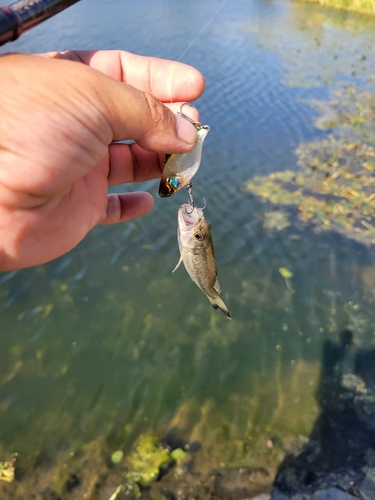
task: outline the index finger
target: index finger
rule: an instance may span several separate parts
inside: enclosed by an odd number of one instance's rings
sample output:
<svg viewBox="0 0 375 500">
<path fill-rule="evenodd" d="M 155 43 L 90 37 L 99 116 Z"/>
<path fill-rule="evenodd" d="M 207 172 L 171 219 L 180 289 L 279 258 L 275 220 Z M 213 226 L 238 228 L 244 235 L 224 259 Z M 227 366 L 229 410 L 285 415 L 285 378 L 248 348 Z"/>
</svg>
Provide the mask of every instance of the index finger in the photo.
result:
<svg viewBox="0 0 375 500">
<path fill-rule="evenodd" d="M 93 68 L 118 81 L 126 82 L 140 90 L 153 94 L 156 98 L 163 102 L 190 101 L 197 99 L 204 91 L 205 83 L 203 75 L 196 69 L 183 63 L 153 57 L 141 56 L 119 50 L 88 51 L 70 50 L 65 52 L 52 52 L 44 54 L 44 56 L 81 62 Z"/>
</svg>

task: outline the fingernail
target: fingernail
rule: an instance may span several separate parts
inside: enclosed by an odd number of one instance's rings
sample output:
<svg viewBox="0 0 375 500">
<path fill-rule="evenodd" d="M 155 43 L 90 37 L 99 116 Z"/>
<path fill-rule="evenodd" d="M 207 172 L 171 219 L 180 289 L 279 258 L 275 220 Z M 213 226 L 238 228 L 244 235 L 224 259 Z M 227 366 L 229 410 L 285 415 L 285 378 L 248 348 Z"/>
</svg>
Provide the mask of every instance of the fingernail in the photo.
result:
<svg viewBox="0 0 375 500">
<path fill-rule="evenodd" d="M 179 138 L 188 144 L 194 144 L 197 140 L 197 134 L 196 129 L 193 124 L 188 121 L 187 119 L 182 117 L 183 116 L 176 115 L 176 124 L 177 134 Z"/>
</svg>

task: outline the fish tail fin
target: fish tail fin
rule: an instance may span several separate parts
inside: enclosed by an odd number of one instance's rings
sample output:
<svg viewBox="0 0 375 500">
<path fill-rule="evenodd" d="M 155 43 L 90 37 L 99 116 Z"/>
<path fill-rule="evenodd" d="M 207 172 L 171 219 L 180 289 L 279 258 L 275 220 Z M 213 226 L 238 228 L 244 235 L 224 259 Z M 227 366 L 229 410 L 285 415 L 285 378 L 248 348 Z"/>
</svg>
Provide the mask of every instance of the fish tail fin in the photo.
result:
<svg viewBox="0 0 375 500">
<path fill-rule="evenodd" d="M 216 297 L 212 297 L 208 296 L 208 298 L 210 302 L 214 309 L 220 309 L 225 315 L 228 319 L 232 319 L 230 314 L 224 302 L 218 294 Z"/>
</svg>

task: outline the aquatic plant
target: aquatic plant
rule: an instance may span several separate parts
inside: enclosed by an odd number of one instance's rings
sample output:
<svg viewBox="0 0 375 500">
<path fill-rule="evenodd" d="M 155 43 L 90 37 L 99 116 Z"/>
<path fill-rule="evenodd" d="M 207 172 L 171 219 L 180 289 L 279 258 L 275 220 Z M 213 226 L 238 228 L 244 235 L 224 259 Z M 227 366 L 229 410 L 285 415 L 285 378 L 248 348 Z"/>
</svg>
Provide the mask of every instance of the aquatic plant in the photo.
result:
<svg viewBox="0 0 375 500">
<path fill-rule="evenodd" d="M 354 11 L 368 13 L 375 13 L 375 2 L 372 0 L 304 0 L 307 1 L 313 1 L 325 6 Z"/>
<path fill-rule="evenodd" d="M 2 481 L 11 482 L 14 480 L 15 470 L 14 464 L 16 459 L 16 454 L 14 454 L 11 460 L 7 461 L 1 461 L 0 464 L 0 480 Z"/>
<path fill-rule="evenodd" d="M 348 85 L 344 92 L 337 92 L 329 104 L 313 101 L 309 104 L 325 112 L 316 122 L 319 128 L 332 129 L 331 133 L 324 139 L 308 143 L 302 143 L 296 150 L 300 171 L 289 170 L 272 173 L 266 176 L 254 176 L 246 185 L 249 190 L 271 203 L 274 211 L 276 206 L 288 216 L 296 215 L 301 222 L 312 224 L 323 230 L 334 230 L 363 243 L 375 243 L 375 95 L 369 92 L 361 92 L 356 85 Z M 264 227 L 271 227 L 267 219 Z M 280 229 L 288 227 L 284 221 Z M 272 229 L 278 229 L 278 224 L 273 224 Z"/>
<path fill-rule="evenodd" d="M 161 445 L 158 438 L 152 435 L 147 435 L 141 437 L 136 445 L 134 453 L 129 458 L 129 470 L 126 476 L 127 482 L 136 483 L 144 487 L 150 486 L 159 476 L 160 467 L 170 464 L 173 460 L 173 458 L 168 450 Z"/>
</svg>

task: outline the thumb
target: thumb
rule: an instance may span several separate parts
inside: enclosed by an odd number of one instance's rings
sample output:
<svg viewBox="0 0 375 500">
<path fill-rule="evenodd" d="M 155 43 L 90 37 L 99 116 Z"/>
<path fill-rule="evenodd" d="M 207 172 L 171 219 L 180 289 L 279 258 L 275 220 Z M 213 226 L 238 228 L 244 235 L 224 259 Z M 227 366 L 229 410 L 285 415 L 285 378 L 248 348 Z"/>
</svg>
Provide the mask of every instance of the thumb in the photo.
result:
<svg viewBox="0 0 375 500">
<path fill-rule="evenodd" d="M 73 61 L 57 59 L 48 59 L 32 56 L 16 55 L 11 57 L 20 60 L 16 66 L 20 72 L 29 70 L 32 77 L 28 86 L 34 84 L 40 94 L 42 88 L 55 99 L 59 96 L 58 102 L 60 106 L 75 107 L 74 116 L 104 142 L 108 144 L 113 141 L 130 139 L 136 141 L 142 148 L 155 152 L 183 153 L 191 150 L 197 142 L 197 135 L 195 127 L 183 117 L 176 115 L 154 96 L 138 89 L 126 83 L 115 80 L 101 72 L 84 64 Z M 53 73 L 54 79 L 50 81 Z"/>
<path fill-rule="evenodd" d="M 133 139 L 144 149 L 156 152 L 164 152 L 183 153 L 191 150 L 197 141 L 197 135 L 195 127 L 187 120 L 181 116 L 176 115 L 153 95 L 143 92 L 127 84 L 112 80 L 108 81 L 103 81 L 105 94 L 103 101 L 105 105 L 101 112 L 108 122 L 113 132 L 113 140 Z"/>
</svg>

